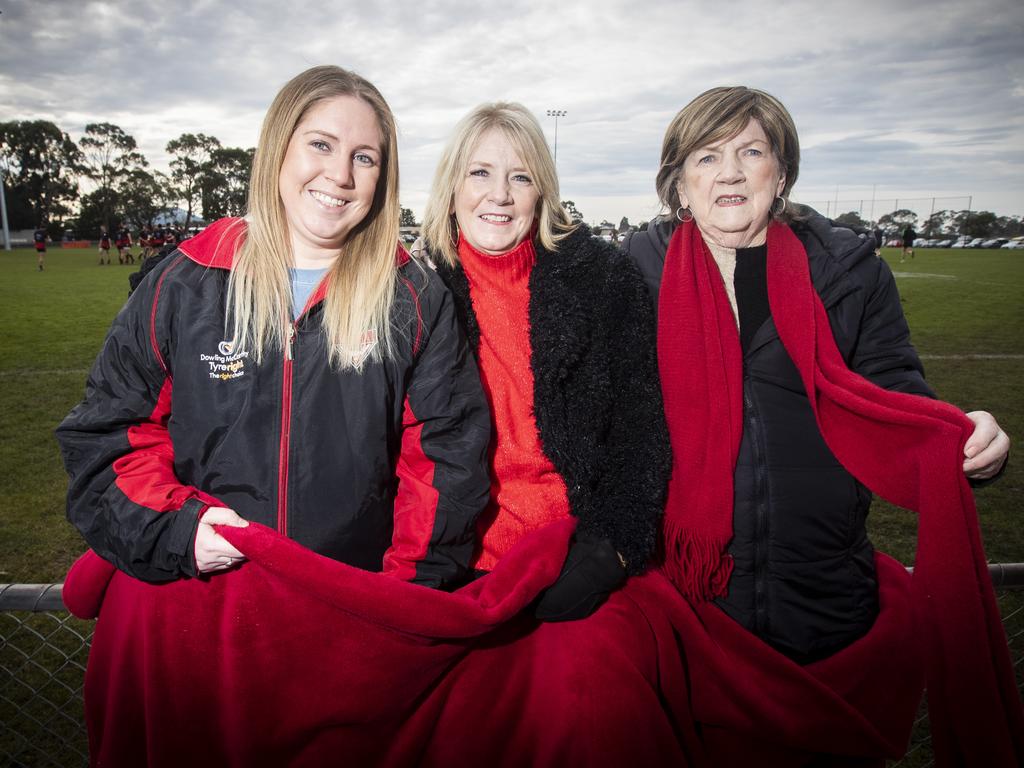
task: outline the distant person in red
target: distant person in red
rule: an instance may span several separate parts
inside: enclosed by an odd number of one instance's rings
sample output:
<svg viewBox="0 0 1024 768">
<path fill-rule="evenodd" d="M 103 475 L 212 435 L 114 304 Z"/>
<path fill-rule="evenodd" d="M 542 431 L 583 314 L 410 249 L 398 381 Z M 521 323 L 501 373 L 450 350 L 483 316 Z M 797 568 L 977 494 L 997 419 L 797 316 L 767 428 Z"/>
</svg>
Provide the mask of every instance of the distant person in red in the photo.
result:
<svg viewBox="0 0 1024 768">
<path fill-rule="evenodd" d="M 40 223 L 39 228 L 34 231 L 33 237 L 34 243 L 38 258 L 38 271 L 44 271 L 44 259 L 46 251 L 47 236 L 44 223 Z"/>
<path fill-rule="evenodd" d="M 139 241 L 141 250 L 140 255 L 140 261 L 145 261 L 150 254 L 150 230 L 148 226 L 143 226 L 139 234 Z"/>
<path fill-rule="evenodd" d="M 162 248 L 164 241 L 164 230 L 161 226 L 157 226 L 150 230 L 149 255 L 156 255 Z"/>
<path fill-rule="evenodd" d="M 110 256 L 111 238 L 106 226 L 101 226 L 98 250 L 100 255 L 99 258 L 99 265 L 110 264 Z M 104 254 L 106 257 L 106 261 L 104 261 Z"/>
<path fill-rule="evenodd" d="M 118 250 L 119 262 L 123 264 L 129 263 L 134 264 L 134 257 L 131 252 L 132 240 L 130 232 L 126 224 L 122 224 L 116 232 L 115 243 Z"/>
</svg>

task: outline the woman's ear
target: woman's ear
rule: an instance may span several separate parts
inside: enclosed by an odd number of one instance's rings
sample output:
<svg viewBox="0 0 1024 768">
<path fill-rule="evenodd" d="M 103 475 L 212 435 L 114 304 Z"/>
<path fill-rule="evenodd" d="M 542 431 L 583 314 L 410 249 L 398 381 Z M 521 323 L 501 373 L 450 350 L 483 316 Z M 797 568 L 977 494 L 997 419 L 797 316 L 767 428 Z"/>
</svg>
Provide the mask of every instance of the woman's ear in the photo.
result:
<svg viewBox="0 0 1024 768">
<path fill-rule="evenodd" d="M 684 189 L 684 185 L 682 179 L 680 179 L 675 182 L 675 188 L 680 204 L 684 208 L 689 208 L 689 201 Z"/>
</svg>

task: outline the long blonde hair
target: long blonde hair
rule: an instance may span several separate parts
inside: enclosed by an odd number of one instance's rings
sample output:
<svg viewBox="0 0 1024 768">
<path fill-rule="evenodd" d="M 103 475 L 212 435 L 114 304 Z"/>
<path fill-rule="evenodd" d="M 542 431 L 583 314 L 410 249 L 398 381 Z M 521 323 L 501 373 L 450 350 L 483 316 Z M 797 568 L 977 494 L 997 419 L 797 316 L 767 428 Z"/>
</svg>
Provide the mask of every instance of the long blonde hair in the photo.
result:
<svg viewBox="0 0 1024 768">
<path fill-rule="evenodd" d="M 396 272 L 395 259 L 400 217 L 396 126 L 391 110 L 377 89 L 364 78 L 335 66 L 317 66 L 294 77 L 277 94 L 264 119 L 252 169 L 249 194 L 246 236 L 235 255 L 228 291 L 227 333 L 235 350 L 247 350 L 260 361 L 271 348 L 284 349 L 290 332 L 292 295 L 289 267 L 293 264 L 287 220 L 279 191 L 279 175 L 292 134 L 311 108 L 323 100 L 345 95 L 363 100 L 375 111 L 381 135 L 381 170 L 371 207 L 363 220 L 351 230 L 329 272 L 322 325 L 333 367 L 360 369 L 364 357 L 358 351 L 372 338 L 377 339 L 368 358 L 379 360 L 392 354 L 392 338 L 389 318 L 395 293 Z"/>
<path fill-rule="evenodd" d="M 424 216 L 423 233 L 428 247 L 453 267 L 457 262 L 458 227 L 452 208 L 456 192 L 464 181 L 473 151 L 483 136 L 492 129 L 499 130 L 517 152 L 531 176 L 539 196 L 537 222 L 537 238 L 546 249 L 556 251 L 558 242 L 575 229 L 571 219 L 560 203 L 558 179 L 553 159 L 538 121 L 523 105 L 511 102 L 482 103 L 460 120 L 446 146 L 436 170 Z"/>
</svg>

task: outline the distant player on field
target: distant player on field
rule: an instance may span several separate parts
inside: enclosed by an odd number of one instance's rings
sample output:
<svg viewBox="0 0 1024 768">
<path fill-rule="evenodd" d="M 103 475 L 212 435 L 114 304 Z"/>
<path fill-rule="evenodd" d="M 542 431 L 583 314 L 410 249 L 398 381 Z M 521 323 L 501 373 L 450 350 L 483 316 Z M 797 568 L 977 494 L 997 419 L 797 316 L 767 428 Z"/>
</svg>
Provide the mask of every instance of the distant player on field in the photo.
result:
<svg viewBox="0 0 1024 768">
<path fill-rule="evenodd" d="M 126 224 L 122 223 L 118 229 L 116 235 L 115 243 L 118 249 L 119 263 L 123 264 L 130 263 L 134 264 L 134 257 L 131 252 L 132 240 L 130 231 Z"/>
<path fill-rule="evenodd" d="M 914 256 L 913 245 L 914 241 L 917 235 L 912 226 L 908 225 L 903 232 L 902 237 L 902 248 L 900 262 L 904 262 L 907 255 L 909 255 L 912 260 Z"/>
<path fill-rule="evenodd" d="M 143 225 L 139 233 L 140 255 L 140 262 L 144 262 L 149 255 L 149 230 L 148 226 Z"/>
<path fill-rule="evenodd" d="M 39 227 L 34 231 L 33 236 L 34 243 L 38 259 L 38 271 L 44 271 L 44 259 L 46 251 L 47 236 L 44 223 L 40 223 Z"/>
<path fill-rule="evenodd" d="M 99 265 L 110 264 L 110 256 L 111 238 L 106 226 L 101 225 L 101 229 L 99 237 L 99 243 L 98 247 L 99 255 Z M 106 261 L 104 261 L 104 254 L 106 257 Z"/>
</svg>

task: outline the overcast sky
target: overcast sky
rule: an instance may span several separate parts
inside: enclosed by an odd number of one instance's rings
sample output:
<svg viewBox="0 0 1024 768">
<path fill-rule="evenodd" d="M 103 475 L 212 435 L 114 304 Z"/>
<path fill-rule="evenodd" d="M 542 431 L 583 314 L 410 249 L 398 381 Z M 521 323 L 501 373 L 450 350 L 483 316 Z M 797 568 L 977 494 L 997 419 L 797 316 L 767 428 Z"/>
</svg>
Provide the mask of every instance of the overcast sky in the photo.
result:
<svg viewBox="0 0 1024 768">
<path fill-rule="evenodd" d="M 972 208 L 1024 215 L 1024 4 L 1020 0 L 831 2 L 827 0 L 645 2 L 641 0 L 576 0 L 488 3 L 477 0 L 399 0 L 387 3 L 301 0 L 88 2 L 83 0 L 0 0 L 0 119 L 50 119 L 78 140 L 87 122 L 112 121 L 134 136 L 154 167 L 166 171 L 165 143 L 185 132 L 211 134 L 229 146 L 255 146 L 262 115 L 283 82 L 309 66 L 330 62 L 356 71 L 378 85 L 399 120 L 402 203 L 422 215 L 432 174 L 447 134 L 460 117 L 483 100 L 517 100 L 534 110 L 553 145 L 555 123 L 546 110 L 567 110 L 558 123 L 557 152 L 563 199 L 573 199 L 589 222 L 649 219 L 660 211 L 653 187 L 663 133 L 672 116 L 698 93 L 716 85 L 743 84 L 767 90 L 788 106 L 800 132 L 803 156 L 794 198 L 836 212 L 859 208 L 877 218 L 899 198 L 927 216 L 934 196 L 936 208 Z"/>
</svg>

